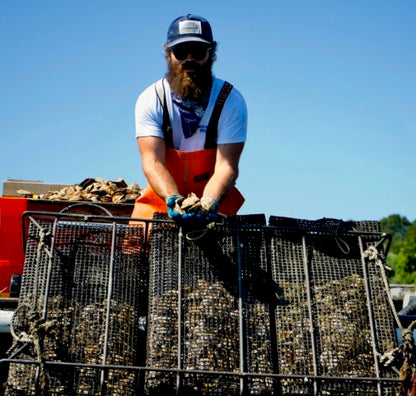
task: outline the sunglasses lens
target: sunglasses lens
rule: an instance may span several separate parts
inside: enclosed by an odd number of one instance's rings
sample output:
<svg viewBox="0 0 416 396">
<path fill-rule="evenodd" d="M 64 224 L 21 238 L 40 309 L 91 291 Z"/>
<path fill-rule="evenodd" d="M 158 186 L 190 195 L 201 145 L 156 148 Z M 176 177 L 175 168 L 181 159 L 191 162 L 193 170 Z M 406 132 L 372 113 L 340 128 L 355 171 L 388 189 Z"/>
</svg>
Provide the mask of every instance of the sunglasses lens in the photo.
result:
<svg viewBox="0 0 416 396">
<path fill-rule="evenodd" d="M 204 59 L 207 53 L 207 48 L 205 47 L 195 47 L 191 52 L 192 55 L 195 60 L 200 60 Z"/>
<path fill-rule="evenodd" d="M 188 53 L 187 55 L 185 48 L 179 47 L 174 47 L 172 50 L 173 53 L 177 60 L 183 60 L 187 57 Z"/>
<path fill-rule="evenodd" d="M 200 60 L 204 59 L 207 53 L 209 47 L 203 46 L 197 46 L 181 45 L 183 46 L 179 46 L 173 47 L 172 51 L 177 59 L 181 61 L 187 58 L 190 53 L 195 60 Z"/>
</svg>

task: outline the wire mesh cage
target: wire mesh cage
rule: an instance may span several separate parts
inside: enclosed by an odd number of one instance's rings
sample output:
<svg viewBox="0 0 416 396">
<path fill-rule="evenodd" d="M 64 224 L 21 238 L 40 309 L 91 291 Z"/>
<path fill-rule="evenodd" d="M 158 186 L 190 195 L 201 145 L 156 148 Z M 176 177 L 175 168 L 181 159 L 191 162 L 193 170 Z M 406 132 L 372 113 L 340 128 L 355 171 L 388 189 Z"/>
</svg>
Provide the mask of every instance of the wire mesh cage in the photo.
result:
<svg viewBox="0 0 416 396">
<path fill-rule="evenodd" d="M 153 228 L 150 240 L 150 268 L 147 367 L 145 394 L 188 394 L 211 395 L 221 394 L 302 395 L 394 395 L 400 392 L 398 377 L 382 369 L 378 362 L 379 353 L 397 346 L 395 316 L 388 295 L 388 283 L 378 256 L 384 254 L 385 237 L 381 234 L 378 221 L 349 223 L 328 219 L 316 221 L 271 217 L 268 227 L 262 219 L 251 216 L 237 216 L 198 238 L 172 225 L 160 225 Z"/>
<path fill-rule="evenodd" d="M 194 394 L 198 395 L 213 394 L 240 394 L 240 376 L 232 374 L 241 372 L 260 373 L 272 373 L 271 332 L 269 297 L 263 290 L 270 290 L 271 277 L 267 267 L 264 232 L 260 226 L 266 223 L 263 215 L 233 217 L 225 224 L 200 235 L 196 232 L 184 230 L 184 238 L 175 226 L 165 225 L 154 226 L 150 238 L 150 269 L 147 365 L 150 369 L 146 376 L 145 394 Z M 273 382 L 268 378 L 244 378 L 246 388 L 255 394 L 272 391 Z M 244 225 L 238 231 L 229 224 Z M 150 371 L 156 368 L 168 371 Z"/>
<path fill-rule="evenodd" d="M 144 246 L 143 226 L 132 227 L 116 223 L 114 219 L 102 219 L 98 222 L 81 220 L 76 215 L 44 214 L 32 213 L 29 217 L 29 226 L 26 247 L 26 256 L 19 304 L 12 321 L 12 330 L 15 340 L 12 349 L 18 358 L 24 362 L 10 364 L 6 395 L 33 395 L 37 394 L 60 395 L 136 395 L 136 374 L 132 371 L 116 367 L 142 364 L 144 353 L 143 334 L 138 327 L 140 317 L 146 315 L 147 305 L 147 265 L 138 246 Z M 28 365 L 24 360 L 37 363 Z"/>
<path fill-rule="evenodd" d="M 382 382 L 382 377 L 392 377 L 388 372 L 383 372 L 378 363 L 377 351 L 389 350 L 397 345 L 394 312 L 388 300 L 389 293 L 383 268 L 367 252 L 377 252 L 383 254 L 383 239 L 378 222 L 364 222 L 345 223 L 338 220 L 324 219 L 320 221 L 310 221 L 271 216 L 270 225 L 276 228 L 270 230 L 270 253 L 273 278 L 280 288 L 279 301 L 275 308 L 276 324 L 276 355 L 278 372 L 285 376 L 279 383 L 281 394 L 361 395 L 380 394 L 398 394 L 398 382 Z M 306 382 L 302 377 L 309 378 Z"/>
<path fill-rule="evenodd" d="M 201 230 L 178 225 L 159 213 L 152 221 L 150 232 L 145 222 L 130 226 L 113 218 L 37 213 L 30 213 L 26 247 L 26 258 L 18 307 L 11 326 L 14 340 L 6 395 L 243 395 L 400 395 L 402 385 L 396 373 L 390 372 L 380 364 L 380 355 L 387 351 L 398 351 L 396 331 L 397 317 L 390 297 L 383 264 L 389 245 L 389 237 L 381 233 L 379 223 L 374 221 L 348 222 L 330 219 L 315 221 L 272 216 L 267 226 L 264 215 L 229 216 L 223 223 Z"/>
</svg>

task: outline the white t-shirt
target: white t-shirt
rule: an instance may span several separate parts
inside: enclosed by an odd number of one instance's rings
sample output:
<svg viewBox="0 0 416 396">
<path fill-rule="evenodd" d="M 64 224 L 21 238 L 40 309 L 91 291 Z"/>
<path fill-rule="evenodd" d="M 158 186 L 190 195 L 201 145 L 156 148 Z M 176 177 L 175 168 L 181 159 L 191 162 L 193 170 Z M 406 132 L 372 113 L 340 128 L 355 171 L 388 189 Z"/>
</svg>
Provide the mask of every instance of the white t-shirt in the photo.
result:
<svg viewBox="0 0 416 396">
<path fill-rule="evenodd" d="M 181 118 L 179 110 L 172 102 L 170 87 L 166 80 L 162 80 L 165 88 L 167 106 L 173 133 L 173 141 L 175 149 L 185 152 L 190 152 L 204 149 L 205 139 L 205 133 L 217 98 L 225 81 L 214 78 L 213 85 L 208 105 L 196 131 L 191 137 L 185 138 L 182 129 Z M 237 89 L 233 87 L 223 107 L 218 123 L 218 135 L 217 144 L 241 143 L 246 141 L 247 125 L 247 107 L 244 99 Z M 141 93 L 137 100 L 135 110 L 136 138 L 148 136 L 164 137 L 162 129 L 163 119 L 163 109 L 157 96 L 155 85 L 154 83 Z"/>
</svg>

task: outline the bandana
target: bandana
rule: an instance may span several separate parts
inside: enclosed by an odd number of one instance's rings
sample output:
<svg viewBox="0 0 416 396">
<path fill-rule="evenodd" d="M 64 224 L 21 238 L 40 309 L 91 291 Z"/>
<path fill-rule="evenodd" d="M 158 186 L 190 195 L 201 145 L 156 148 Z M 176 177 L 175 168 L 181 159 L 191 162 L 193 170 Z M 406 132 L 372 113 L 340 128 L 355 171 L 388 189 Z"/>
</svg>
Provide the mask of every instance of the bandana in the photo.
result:
<svg viewBox="0 0 416 396">
<path fill-rule="evenodd" d="M 205 92 L 198 101 L 192 101 L 186 98 L 179 97 L 172 93 L 172 100 L 174 104 L 178 107 L 180 113 L 183 133 L 185 138 L 189 138 L 195 133 L 199 126 L 200 121 L 204 114 L 208 104 L 210 95 L 210 91 Z"/>
</svg>

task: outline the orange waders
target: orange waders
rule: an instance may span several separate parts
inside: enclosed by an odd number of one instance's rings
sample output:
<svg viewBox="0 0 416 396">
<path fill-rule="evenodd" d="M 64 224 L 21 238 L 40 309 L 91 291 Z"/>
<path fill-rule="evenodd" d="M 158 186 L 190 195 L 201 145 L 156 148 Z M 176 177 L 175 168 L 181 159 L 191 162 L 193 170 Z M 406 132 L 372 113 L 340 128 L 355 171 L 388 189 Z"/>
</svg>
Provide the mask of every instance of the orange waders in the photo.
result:
<svg viewBox="0 0 416 396">
<path fill-rule="evenodd" d="M 166 150 L 166 166 L 176 183 L 180 194 L 185 197 L 192 192 L 201 197 L 205 186 L 212 175 L 215 167 L 216 149 L 205 149 L 194 152 L 183 152 L 167 147 Z M 152 219 L 154 213 L 159 212 L 166 213 L 167 209 L 165 201 L 156 194 L 149 184 L 143 191 L 141 196 L 137 199 L 131 217 L 134 218 L 139 218 Z M 233 188 L 221 203 L 219 207 L 219 213 L 226 215 L 235 215 L 244 202 L 244 198 L 234 186 Z"/>
</svg>

